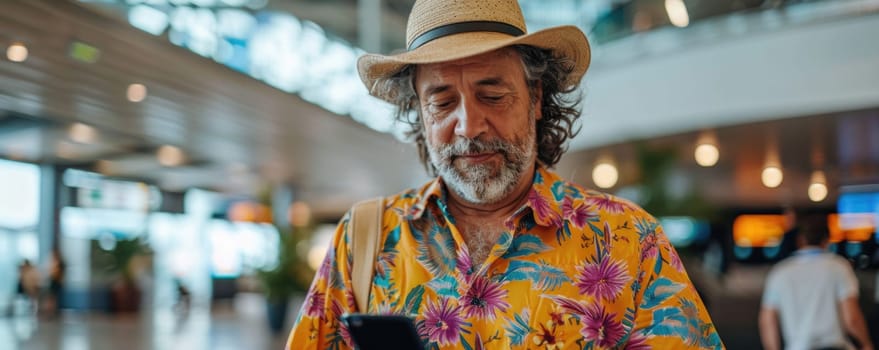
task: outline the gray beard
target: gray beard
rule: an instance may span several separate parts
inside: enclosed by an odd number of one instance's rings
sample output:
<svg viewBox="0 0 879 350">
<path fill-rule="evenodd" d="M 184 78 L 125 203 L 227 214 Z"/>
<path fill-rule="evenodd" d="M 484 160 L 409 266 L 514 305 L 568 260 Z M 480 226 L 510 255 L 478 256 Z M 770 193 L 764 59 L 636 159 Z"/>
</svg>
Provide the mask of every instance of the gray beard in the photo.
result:
<svg viewBox="0 0 879 350">
<path fill-rule="evenodd" d="M 459 138 L 454 143 L 428 147 L 430 159 L 446 186 L 465 201 L 476 205 L 493 204 L 498 203 L 512 193 L 523 174 L 536 160 L 536 151 L 534 123 L 525 138 L 508 142 L 499 139 L 487 141 L 476 139 L 469 139 Z M 461 163 L 455 164 L 454 158 L 463 154 L 485 152 L 498 152 L 505 158 L 502 165 L 487 164 L 467 165 Z"/>
</svg>

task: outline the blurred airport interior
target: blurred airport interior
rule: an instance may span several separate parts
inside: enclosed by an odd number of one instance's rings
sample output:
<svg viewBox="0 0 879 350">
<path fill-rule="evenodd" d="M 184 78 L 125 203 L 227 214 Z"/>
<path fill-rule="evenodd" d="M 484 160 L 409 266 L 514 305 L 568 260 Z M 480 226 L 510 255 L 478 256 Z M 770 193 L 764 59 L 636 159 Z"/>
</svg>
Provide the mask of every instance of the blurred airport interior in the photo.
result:
<svg viewBox="0 0 879 350">
<path fill-rule="evenodd" d="M 357 75 L 355 60 L 364 52 L 394 53 L 404 47 L 406 18 L 415 0 L 0 0 L 0 342 L 1 349 L 280 349 L 338 222 L 353 202 L 419 185 L 428 179 L 403 125 L 393 123 L 392 107 L 368 95 Z M 569 180 L 635 201 L 660 219 L 704 299 L 725 345 L 731 349 L 759 349 L 757 314 L 764 281 L 771 266 L 795 251 L 792 233 L 798 219 L 821 217 L 831 235 L 831 250 L 850 261 L 860 282 L 860 300 L 875 344 L 879 339 L 879 90 L 879 0 L 519 0 L 530 31 L 563 24 L 579 25 L 592 42 L 593 64 L 584 79 L 581 128 L 556 170 Z"/>
</svg>

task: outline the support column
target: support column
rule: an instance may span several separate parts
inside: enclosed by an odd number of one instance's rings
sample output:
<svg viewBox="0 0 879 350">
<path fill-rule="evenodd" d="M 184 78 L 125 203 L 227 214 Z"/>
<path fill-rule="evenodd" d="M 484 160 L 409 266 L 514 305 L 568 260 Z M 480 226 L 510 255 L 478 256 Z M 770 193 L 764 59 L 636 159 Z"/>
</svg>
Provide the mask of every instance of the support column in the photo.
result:
<svg viewBox="0 0 879 350">
<path fill-rule="evenodd" d="M 382 0 L 358 0 L 358 26 L 359 46 L 367 52 L 376 53 L 382 52 Z"/>
</svg>

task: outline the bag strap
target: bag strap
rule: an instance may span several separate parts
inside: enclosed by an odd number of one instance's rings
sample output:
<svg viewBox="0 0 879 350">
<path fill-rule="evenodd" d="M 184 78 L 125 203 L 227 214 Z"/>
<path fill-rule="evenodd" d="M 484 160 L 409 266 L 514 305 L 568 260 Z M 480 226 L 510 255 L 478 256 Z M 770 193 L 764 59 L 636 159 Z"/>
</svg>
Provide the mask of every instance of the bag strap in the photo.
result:
<svg viewBox="0 0 879 350">
<path fill-rule="evenodd" d="M 366 313 L 368 308 L 368 302 L 374 271 L 374 266 L 379 247 L 379 242 L 381 235 L 383 207 L 383 198 L 379 197 L 359 202 L 353 206 L 346 233 L 353 256 L 353 265 L 351 273 L 353 292 L 359 312 Z"/>
</svg>

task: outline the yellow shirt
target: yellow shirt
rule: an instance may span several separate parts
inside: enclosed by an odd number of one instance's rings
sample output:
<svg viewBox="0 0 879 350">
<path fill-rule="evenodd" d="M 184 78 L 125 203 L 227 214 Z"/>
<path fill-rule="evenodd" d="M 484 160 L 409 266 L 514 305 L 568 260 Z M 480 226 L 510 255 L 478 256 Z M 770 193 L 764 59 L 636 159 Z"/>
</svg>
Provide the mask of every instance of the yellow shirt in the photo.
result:
<svg viewBox="0 0 879 350">
<path fill-rule="evenodd" d="M 678 256 L 655 219 L 633 203 L 602 193 L 585 190 L 538 166 L 527 202 L 506 221 L 508 232 L 503 232 L 482 267 L 471 265 L 466 245 L 445 205 L 445 191 L 440 178 L 418 188 L 385 199 L 382 246 L 377 260 L 367 313 L 411 315 L 426 349 L 723 349 L 723 345 Z M 337 229 L 332 246 L 309 291 L 288 341 L 289 349 L 352 349 L 349 332 L 339 320 L 341 314 L 357 312 L 351 288 L 352 261 L 345 236 L 348 214 Z"/>
</svg>

